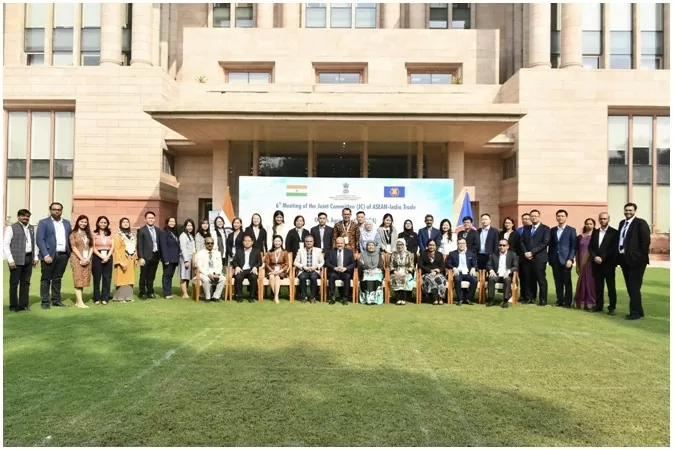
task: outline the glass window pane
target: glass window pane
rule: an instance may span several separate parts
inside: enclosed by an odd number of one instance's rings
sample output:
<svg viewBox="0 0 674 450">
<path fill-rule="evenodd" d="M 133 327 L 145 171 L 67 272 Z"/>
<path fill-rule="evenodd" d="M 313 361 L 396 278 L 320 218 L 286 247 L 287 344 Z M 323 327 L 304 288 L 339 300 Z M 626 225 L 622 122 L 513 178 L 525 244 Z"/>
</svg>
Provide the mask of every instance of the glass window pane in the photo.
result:
<svg viewBox="0 0 674 450">
<path fill-rule="evenodd" d="M 657 215 L 656 232 L 661 233 L 670 233 L 670 186 L 666 185 L 657 185 Z"/>
<path fill-rule="evenodd" d="M 24 38 L 24 46 L 25 52 L 43 52 L 44 50 L 45 32 L 44 28 L 35 28 L 33 29 L 25 29 Z"/>
<path fill-rule="evenodd" d="M 448 11 L 447 4 L 439 4 L 446 6 L 435 7 L 431 6 L 429 12 L 429 28 L 448 28 Z"/>
<path fill-rule="evenodd" d="M 376 28 L 376 7 L 363 7 L 361 4 L 356 7 L 356 13 L 355 24 L 356 28 Z"/>
<path fill-rule="evenodd" d="M 557 31 L 552 31 L 551 34 L 551 53 L 554 54 L 560 54 L 561 52 L 561 32 Z"/>
<path fill-rule="evenodd" d="M 10 111 L 8 114 L 8 159 L 26 159 L 27 139 L 27 135 L 28 131 L 27 127 L 28 119 L 28 113 L 21 111 Z"/>
<path fill-rule="evenodd" d="M 598 69 L 599 67 L 599 57 L 593 57 L 595 56 L 589 57 L 585 57 L 584 55 L 583 60 L 583 67 L 587 69 Z"/>
<path fill-rule="evenodd" d="M 452 75 L 450 74 L 434 73 L 436 74 L 431 74 L 431 83 L 434 84 L 451 84 L 452 80 Z"/>
<path fill-rule="evenodd" d="M 213 13 L 213 26 L 216 27 L 226 27 L 226 28 L 231 26 L 231 8 L 230 4 L 224 3 L 226 4 L 214 4 Z"/>
<path fill-rule="evenodd" d="M 50 135 L 51 125 L 50 112 L 32 112 L 31 133 L 31 159 L 50 159 Z"/>
<path fill-rule="evenodd" d="M 131 48 L 131 30 L 127 28 L 126 28 L 122 30 L 122 51 L 125 52 L 130 52 Z"/>
<path fill-rule="evenodd" d="M 71 52 L 64 53 L 63 51 L 58 53 L 54 52 L 53 57 L 53 66 L 73 66 L 73 53 Z"/>
<path fill-rule="evenodd" d="M 612 31 L 632 31 L 632 3 L 624 3 L 612 2 L 610 10 L 610 22 Z"/>
<path fill-rule="evenodd" d="M 49 203 L 49 179 L 38 178 L 40 179 L 30 179 L 30 205 L 29 209 L 31 212 L 31 223 L 35 224 L 43 217 L 48 213 Z"/>
<path fill-rule="evenodd" d="M 242 28 L 246 28 L 253 27 L 253 8 L 252 4 L 248 3 L 243 3 L 236 6 L 235 14 L 236 22 L 236 27 Z"/>
<path fill-rule="evenodd" d="M 652 143 L 652 130 L 653 118 L 649 116 L 635 116 L 632 123 L 633 129 L 632 131 L 633 135 L 633 165 L 651 165 Z"/>
<path fill-rule="evenodd" d="M 25 6 L 25 28 L 44 28 L 46 25 L 46 11 L 47 3 L 27 3 Z"/>
<path fill-rule="evenodd" d="M 410 74 L 410 84 L 431 84 L 431 75 L 428 73 L 414 73 Z"/>
<path fill-rule="evenodd" d="M 7 179 L 6 206 L 6 220 L 10 223 L 15 223 L 18 219 L 16 213 L 21 209 L 26 208 L 25 197 L 25 193 L 26 183 L 25 179 Z M 35 213 L 31 210 L 32 214 L 33 213 L 31 217 L 39 217 L 36 221 L 45 214 L 47 213 L 47 210 Z"/>
<path fill-rule="evenodd" d="M 26 175 L 26 158 L 22 159 L 7 159 L 7 178 L 18 178 L 25 179 Z"/>
<path fill-rule="evenodd" d="M 641 51 L 642 55 L 663 55 L 664 49 L 663 32 L 653 32 L 650 31 L 646 32 L 641 32 Z"/>
<path fill-rule="evenodd" d="M 86 29 L 82 29 L 81 44 L 81 51 L 92 51 L 96 52 L 100 51 L 101 36 L 101 32 L 100 28 L 90 28 Z"/>
<path fill-rule="evenodd" d="M 660 57 L 650 56 L 642 56 L 640 63 L 640 69 L 646 69 L 657 70 L 662 69 L 662 60 Z"/>
<path fill-rule="evenodd" d="M 629 123 L 627 116 L 609 116 L 608 121 L 608 138 L 609 160 L 609 165 L 622 165 L 627 164 L 626 155 L 628 145 Z"/>
<path fill-rule="evenodd" d="M 31 171 L 30 175 L 31 179 L 36 178 L 49 178 L 50 166 L 50 159 L 31 159 Z"/>
<path fill-rule="evenodd" d="M 602 31 L 602 7 L 601 3 L 584 3 L 586 4 L 581 4 L 582 8 L 582 31 Z"/>
<path fill-rule="evenodd" d="M 248 72 L 229 72 L 228 75 L 228 83 L 233 84 L 247 84 L 248 82 L 249 76 Z"/>
<path fill-rule="evenodd" d="M 664 27 L 664 5 L 656 3 L 639 3 L 639 13 L 640 27 L 641 31 L 663 31 Z"/>
<path fill-rule="evenodd" d="M 54 28 L 69 27 L 71 28 L 74 27 L 75 11 L 76 3 L 54 3 Z"/>
<path fill-rule="evenodd" d="M 73 159 L 74 141 L 74 112 L 55 112 L 55 140 L 54 159 Z"/>
<path fill-rule="evenodd" d="M 611 55 L 610 62 L 610 69 L 632 69 L 632 59 L 631 55 Z"/>
<path fill-rule="evenodd" d="M 616 227 L 619 222 L 624 217 L 623 210 L 628 198 L 627 191 L 627 185 L 608 185 L 608 212 L 611 218 L 612 225 Z M 639 209 L 639 214 L 641 217 L 641 205 L 638 205 Z"/>
<path fill-rule="evenodd" d="M 82 53 L 81 56 L 81 65 L 84 66 L 98 66 L 100 63 L 100 53 L 98 52 L 91 52 L 89 53 Z"/>
<path fill-rule="evenodd" d="M 602 41 L 601 32 L 597 31 L 585 31 L 582 33 L 583 45 L 582 51 L 584 55 L 600 55 L 601 53 Z"/>
<path fill-rule="evenodd" d="M 322 84 L 337 84 L 340 82 L 340 78 L 338 73 L 320 73 L 319 76 L 319 83 Z"/>
<path fill-rule="evenodd" d="M 652 227 L 652 211 L 653 197 L 652 184 L 646 185 L 634 185 L 632 188 L 633 198 L 633 202 L 637 204 L 638 208 L 637 214 L 649 224 L 649 227 Z"/>
<path fill-rule="evenodd" d="M 308 161 L 308 157 L 305 155 L 260 155 L 259 160 L 259 175 L 264 176 L 304 177 L 307 177 Z"/>
<path fill-rule="evenodd" d="M 270 74 L 265 72 L 251 72 L 249 75 L 249 83 L 252 84 L 269 84 L 270 82 Z"/>
<path fill-rule="evenodd" d="M 359 84 L 360 82 L 360 78 L 361 78 L 359 73 L 344 73 L 340 74 L 340 81 L 338 81 L 342 84 Z"/>
<path fill-rule="evenodd" d="M 63 204 L 63 209 L 62 216 L 64 219 L 71 220 L 73 203 L 72 205 L 73 187 L 73 183 L 72 179 L 54 179 L 54 201 L 57 201 Z M 40 217 L 39 213 L 36 217 Z"/>
<path fill-rule="evenodd" d="M 82 3 L 82 28 L 101 28 L 101 3 Z"/>
<path fill-rule="evenodd" d="M 73 28 L 63 28 L 61 29 L 53 29 L 53 49 L 56 53 L 56 51 L 73 51 Z"/>
<path fill-rule="evenodd" d="M 350 6 L 348 8 L 338 7 L 340 8 L 334 7 L 331 8 L 331 28 L 351 28 L 352 10 Z"/>
<path fill-rule="evenodd" d="M 44 54 L 28 54 L 27 57 L 27 65 L 32 66 L 39 66 L 44 65 Z"/>
<path fill-rule="evenodd" d="M 308 4 L 306 10 L 306 28 L 326 28 L 326 22 L 327 10 L 324 4 L 319 4 L 324 6 L 319 7 L 311 6 L 317 4 Z"/>
<path fill-rule="evenodd" d="M 670 166 L 670 118 L 661 116 L 662 117 L 657 117 L 656 125 L 657 129 L 657 150 L 658 154 L 657 156 L 658 160 L 657 164 L 660 166 Z"/>
<path fill-rule="evenodd" d="M 611 54 L 624 55 L 630 55 L 632 51 L 632 34 L 629 32 L 611 32 Z"/>
<path fill-rule="evenodd" d="M 73 159 L 66 160 L 60 159 L 62 160 L 56 159 L 54 161 L 54 178 L 73 178 Z"/>
<path fill-rule="evenodd" d="M 457 29 L 470 29 L 471 25 L 470 23 L 471 13 L 470 8 L 470 4 L 453 4 L 452 28 Z"/>
</svg>

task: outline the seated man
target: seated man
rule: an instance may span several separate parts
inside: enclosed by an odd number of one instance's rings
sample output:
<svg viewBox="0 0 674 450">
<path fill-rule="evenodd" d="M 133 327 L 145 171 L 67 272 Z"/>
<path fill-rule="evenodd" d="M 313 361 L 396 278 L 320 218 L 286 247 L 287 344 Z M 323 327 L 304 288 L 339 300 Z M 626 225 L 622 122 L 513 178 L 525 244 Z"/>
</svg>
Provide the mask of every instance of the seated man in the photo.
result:
<svg viewBox="0 0 674 450">
<path fill-rule="evenodd" d="M 309 235 L 304 238 L 304 247 L 299 249 L 297 256 L 294 262 L 294 266 L 302 272 L 298 275 L 299 280 L 300 298 L 302 299 L 302 303 L 306 303 L 307 299 L 306 286 L 306 281 L 310 280 L 311 298 L 311 304 L 316 303 L 317 289 L 317 282 L 320 275 L 320 271 L 324 264 L 323 253 L 321 249 L 314 247 L 313 242 L 313 237 Z"/>
<path fill-rule="evenodd" d="M 204 295 L 206 301 L 219 301 L 226 282 L 226 278 L 222 273 L 222 256 L 218 250 L 213 250 L 214 240 L 211 236 L 205 239 L 205 248 L 199 251 L 196 256 L 196 263 L 199 270 L 199 275 Z M 215 290 L 212 294 L 212 288 L 215 284 Z"/>
<path fill-rule="evenodd" d="M 335 288 L 336 280 L 341 280 L 343 284 L 341 296 L 342 305 L 348 305 L 350 282 L 352 278 L 355 265 L 355 261 L 353 253 L 351 249 L 345 249 L 345 242 L 343 237 L 338 237 L 335 242 L 336 248 L 328 251 L 327 250 L 325 264 L 328 270 L 328 274 L 329 304 L 335 304 Z"/>
<path fill-rule="evenodd" d="M 459 307 L 463 303 L 471 305 L 473 297 L 477 287 L 477 279 L 476 274 L 477 262 L 473 253 L 467 249 L 467 243 L 465 238 L 459 238 L 457 242 L 458 249 L 449 253 L 446 259 L 446 268 L 452 270 L 453 274 L 453 280 L 455 291 L 457 296 L 456 303 Z M 461 286 L 461 281 L 468 281 L 470 285 L 465 294 Z"/>
<path fill-rule="evenodd" d="M 243 302 L 243 282 L 246 278 L 249 282 L 249 303 L 253 303 L 257 295 L 258 275 L 258 269 L 262 264 L 262 258 L 258 249 L 253 248 L 253 238 L 249 235 L 245 235 L 243 239 L 243 248 L 236 251 L 232 264 L 234 269 L 235 289 L 235 297 L 237 302 Z"/>
<path fill-rule="evenodd" d="M 493 306 L 495 291 L 495 287 L 496 283 L 503 283 L 504 300 L 501 306 L 507 309 L 511 294 L 511 288 L 512 274 L 518 270 L 518 257 L 514 252 L 509 250 L 508 240 L 502 239 L 498 242 L 499 252 L 491 255 L 487 263 L 488 281 L 487 307 Z"/>
</svg>

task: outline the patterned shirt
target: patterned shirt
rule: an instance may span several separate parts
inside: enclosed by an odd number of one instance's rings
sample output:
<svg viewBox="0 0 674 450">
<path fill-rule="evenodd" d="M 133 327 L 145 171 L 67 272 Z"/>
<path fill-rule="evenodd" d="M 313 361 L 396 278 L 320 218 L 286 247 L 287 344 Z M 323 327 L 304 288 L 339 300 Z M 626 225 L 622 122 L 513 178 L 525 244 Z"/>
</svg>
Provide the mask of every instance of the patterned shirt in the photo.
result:
<svg viewBox="0 0 674 450">
<path fill-rule="evenodd" d="M 342 220 L 341 222 L 336 223 L 333 229 L 331 246 L 336 249 L 336 239 L 340 237 L 345 238 L 345 248 L 347 248 L 356 251 L 358 250 L 358 244 L 360 240 L 360 231 L 357 222 L 353 221 L 349 222 L 346 226 Z"/>
</svg>

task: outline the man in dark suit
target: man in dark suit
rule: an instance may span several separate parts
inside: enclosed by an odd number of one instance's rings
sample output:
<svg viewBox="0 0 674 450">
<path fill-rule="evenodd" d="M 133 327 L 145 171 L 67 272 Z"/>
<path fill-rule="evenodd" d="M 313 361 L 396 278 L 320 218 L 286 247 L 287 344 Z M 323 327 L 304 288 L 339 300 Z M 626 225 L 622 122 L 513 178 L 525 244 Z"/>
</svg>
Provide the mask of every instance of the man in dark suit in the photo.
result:
<svg viewBox="0 0 674 450">
<path fill-rule="evenodd" d="M 518 272 L 518 257 L 514 252 L 509 250 L 508 240 L 503 239 L 498 242 L 499 251 L 491 255 L 487 263 L 488 279 L 487 292 L 487 306 L 493 306 L 495 291 L 495 287 L 496 283 L 503 283 L 503 289 L 504 299 L 502 305 L 503 309 L 508 307 L 508 302 L 512 295 L 511 291 L 512 277 L 513 273 Z"/>
<path fill-rule="evenodd" d="M 40 220 L 38 224 L 36 240 L 41 261 L 41 280 L 40 285 L 41 307 L 45 309 L 50 309 L 50 301 L 49 296 L 51 288 L 51 305 L 58 307 L 67 307 L 61 300 L 61 281 L 69 259 L 70 253 L 69 237 L 72 228 L 69 221 L 61 217 L 63 210 L 62 204 L 55 202 L 50 205 L 50 217 Z"/>
<path fill-rule="evenodd" d="M 160 248 L 159 243 L 160 233 L 160 229 L 154 225 L 155 221 L 155 213 L 148 210 L 145 214 L 145 226 L 141 227 L 137 232 L 137 246 L 138 262 L 140 266 L 139 291 L 139 297 L 142 301 L 151 298 L 155 298 L 154 289 L 154 283 L 157 270 L 160 260 Z"/>
<path fill-rule="evenodd" d="M 617 303 L 617 298 L 615 280 L 615 275 L 617 259 L 619 234 L 615 228 L 609 226 L 610 217 L 608 213 L 604 212 L 598 215 L 600 228 L 594 230 L 592 234 L 588 251 L 592 260 L 592 270 L 596 291 L 596 305 L 592 312 L 599 312 L 603 311 L 604 301 L 604 282 L 608 291 L 609 302 L 608 315 L 616 315 L 615 311 Z"/>
<path fill-rule="evenodd" d="M 472 299 L 477 287 L 477 279 L 476 275 L 477 265 L 477 260 L 473 253 L 467 249 L 467 244 L 465 238 L 458 238 L 457 243 L 458 249 L 449 253 L 446 259 L 445 266 L 453 272 L 453 282 L 457 298 L 455 303 L 459 306 L 462 304 L 472 304 Z M 470 285 L 465 293 L 461 286 L 461 281 L 468 281 Z"/>
<path fill-rule="evenodd" d="M 550 239 L 550 228 L 540 222 L 540 213 L 537 209 L 530 212 L 530 217 L 532 225 L 525 228 L 520 244 L 524 259 L 521 263 L 522 272 L 526 272 L 526 277 L 527 283 L 522 286 L 523 296 L 523 303 L 528 304 L 533 303 L 533 298 L 534 286 L 538 285 L 539 291 L 539 306 L 545 306 L 547 303 L 547 290 L 546 267 L 548 260 L 548 247 Z"/>
<path fill-rule="evenodd" d="M 525 229 L 531 226 L 531 221 L 529 213 L 525 213 L 521 215 L 521 221 L 522 225 L 516 230 L 519 235 L 519 240 L 517 248 L 511 248 L 511 251 L 513 251 L 517 254 L 520 266 L 519 277 L 520 286 L 524 286 L 529 284 L 529 280 L 525 277 L 528 275 L 525 270 L 522 269 L 522 265 L 526 262 L 520 243 Z M 536 285 L 532 283 L 532 300 L 536 299 L 538 290 Z"/>
<path fill-rule="evenodd" d="M 441 239 L 441 234 L 439 229 L 433 227 L 434 217 L 430 214 L 425 215 L 425 221 L 426 227 L 419 229 L 418 233 L 419 247 L 419 251 L 422 252 L 426 251 L 426 247 L 429 241 L 435 241 L 439 247 Z"/>
<path fill-rule="evenodd" d="M 548 251 L 548 256 L 549 262 L 552 268 L 557 298 L 556 306 L 570 308 L 573 295 L 573 289 L 571 279 L 571 271 L 576 251 L 576 229 L 566 224 L 568 216 L 567 211 L 561 209 L 556 212 L 556 218 L 558 226 L 550 231 L 550 241 Z"/>
<path fill-rule="evenodd" d="M 335 290 L 336 280 L 341 280 L 343 284 L 341 296 L 341 301 L 343 305 L 347 305 L 349 296 L 350 282 L 352 279 L 355 266 L 355 261 L 353 253 L 350 249 L 345 249 L 344 238 L 340 237 L 336 239 L 336 248 L 328 250 L 326 254 L 325 267 L 327 267 L 328 273 L 329 304 L 335 304 Z"/>
<path fill-rule="evenodd" d="M 470 216 L 466 216 L 462 218 L 463 230 L 458 233 L 458 238 L 462 238 L 466 240 L 467 248 L 469 250 L 475 254 L 479 251 L 479 238 L 477 230 L 474 229 L 473 224 L 473 220 Z"/>
<path fill-rule="evenodd" d="M 644 317 L 641 295 L 641 288 L 646 267 L 650 263 L 648 254 L 650 245 L 650 227 L 646 221 L 635 216 L 638 205 L 631 203 L 627 203 L 624 208 L 625 219 L 620 222 L 618 242 L 618 261 L 621 267 L 625 280 L 626 287 L 630 298 L 630 314 L 626 316 L 626 320 L 637 320 Z"/>
<path fill-rule="evenodd" d="M 476 239 L 475 247 L 471 249 L 475 255 L 477 253 L 477 264 L 478 270 L 482 270 L 486 269 L 487 263 L 492 254 L 498 253 L 499 249 L 499 233 L 497 229 L 491 226 L 491 219 L 490 215 L 485 213 L 480 218 L 482 227 L 479 232 L 475 232 Z"/>
<path fill-rule="evenodd" d="M 233 260 L 235 287 L 235 300 L 240 303 L 243 302 L 243 282 L 246 278 L 249 282 L 249 303 L 254 303 L 257 294 L 258 276 L 258 269 L 262 264 L 262 259 L 259 250 L 253 248 L 253 237 L 249 235 L 245 235 L 243 239 L 243 249 L 237 250 Z"/>
<path fill-rule="evenodd" d="M 333 230 L 331 226 L 326 225 L 327 221 L 327 214 L 323 212 L 318 214 L 318 225 L 312 228 L 310 233 L 316 243 L 315 247 L 319 248 L 323 250 L 324 254 L 331 248 L 332 238 L 332 234 Z"/>
<path fill-rule="evenodd" d="M 29 311 L 29 294 L 31 278 L 33 269 L 38 263 L 38 249 L 36 244 L 34 228 L 29 222 L 31 214 L 27 209 L 20 209 L 17 213 L 18 221 L 6 228 L 4 238 L 4 253 L 8 263 L 10 275 L 9 286 L 9 311 Z"/>
</svg>

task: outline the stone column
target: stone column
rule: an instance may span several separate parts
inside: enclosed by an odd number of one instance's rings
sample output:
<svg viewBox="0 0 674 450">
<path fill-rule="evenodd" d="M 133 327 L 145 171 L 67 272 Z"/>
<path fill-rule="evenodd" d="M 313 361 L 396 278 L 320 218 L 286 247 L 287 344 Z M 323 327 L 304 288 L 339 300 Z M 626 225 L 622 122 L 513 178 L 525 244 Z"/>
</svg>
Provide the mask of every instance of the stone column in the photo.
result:
<svg viewBox="0 0 674 450">
<path fill-rule="evenodd" d="M 426 29 L 426 15 L 427 3 L 412 3 L 408 4 L 409 18 L 409 28 L 414 29 Z"/>
<path fill-rule="evenodd" d="M 565 3 L 561 4 L 561 61 L 560 68 L 583 68 L 582 57 L 582 16 L 583 4 Z"/>
<path fill-rule="evenodd" d="M 301 3 L 285 3 L 280 6 L 282 6 L 282 28 L 301 28 L 300 20 L 301 16 Z"/>
<path fill-rule="evenodd" d="M 315 157 L 314 141 L 310 140 L 308 141 L 308 145 L 307 152 L 308 150 L 307 167 L 307 176 L 310 177 L 314 177 Z"/>
<path fill-rule="evenodd" d="M 49 66 L 53 66 L 53 39 L 54 17 L 54 4 L 49 2 L 46 6 L 45 33 L 44 54 L 44 65 Z"/>
<path fill-rule="evenodd" d="M 218 144 L 213 150 L 212 173 L 212 195 L 213 209 L 218 210 L 223 204 L 225 191 L 229 184 L 229 141 L 225 141 Z"/>
<path fill-rule="evenodd" d="M 274 3 L 255 3 L 256 13 L 256 26 L 259 28 L 274 28 Z"/>
<path fill-rule="evenodd" d="M 600 58 L 600 62 L 599 69 L 605 69 L 610 68 L 610 47 L 611 39 L 610 41 L 611 19 L 611 6 L 610 2 L 605 2 L 607 3 L 603 3 L 602 28 L 604 31 L 602 34 L 602 49 L 604 49 Z"/>
<path fill-rule="evenodd" d="M 154 3 L 152 6 L 152 34 L 151 57 L 151 61 L 153 66 L 160 66 L 160 51 L 161 23 L 161 3 Z"/>
<path fill-rule="evenodd" d="M 368 163 L 369 157 L 368 140 L 363 142 L 363 147 L 361 155 L 361 177 L 364 178 L 368 178 L 369 172 L 369 167 Z"/>
<path fill-rule="evenodd" d="M 73 32 L 73 66 L 80 66 L 81 60 L 81 53 L 82 31 L 82 12 L 83 4 L 76 4 L 74 10 L 75 8 L 75 16 Z"/>
<path fill-rule="evenodd" d="M 402 5 L 398 3 L 380 3 L 378 8 L 381 8 L 381 12 L 383 19 L 383 28 L 388 29 L 394 29 L 401 28 L 401 9 Z"/>
<path fill-rule="evenodd" d="M 417 144 L 417 178 L 423 178 L 423 176 L 424 170 L 423 172 L 424 164 L 424 144 L 422 141 L 418 141 Z"/>
<path fill-rule="evenodd" d="M 529 61 L 529 68 L 538 68 L 545 69 L 551 67 L 550 59 L 551 39 L 550 41 L 551 27 L 551 4 L 533 3 L 529 5 L 528 35 L 529 33 L 528 45 Z"/>
<path fill-rule="evenodd" d="M 664 4 L 663 31 L 663 37 L 664 41 L 663 46 L 663 69 L 670 70 L 670 6 L 669 2 Z"/>
<path fill-rule="evenodd" d="M 633 4 L 631 5 L 632 17 L 632 68 L 635 69 L 641 69 L 641 45 L 642 45 L 640 21 L 640 9 L 637 5 Z M 664 38 L 664 32 L 663 34 L 663 40 Z"/>
<path fill-rule="evenodd" d="M 259 148 L 259 143 L 258 139 L 253 141 L 252 164 L 252 176 L 258 176 L 259 174 L 259 159 L 260 155 Z"/>
<path fill-rule="evenodd" d="M 103 3 L 101 8 L 102 12 L 101 27 L 101 49 L 100 66 L 122 65 L 122 4 L 118 3 Z"/>
<path fill-rule="evenodd" d="M 454 180 L 454 197 L 453 201 L 454 207 L 454 211 L 459 212 L 461 208 L 464 196 L 465 174 L 465 154 L 463 146 L 463 143 L 455 143 L 457 142 L 447 144 L 447 170 L 448 178 Z"/>
<path fill-rule="evenodd" d="M 134 3 L 132 10 L 132 25 L 131 36 L 132 40 L 131 47 L 131 66 L 152 66 L 152 49 L 153 27 L 153 5 L 150 3 Z"/>
<path fill-rule="evenodd" d="M 161 19 L 160 22 L 160 38 L 159 42 L 160 58 L 160 65 L 164 71 L 168 72 L 168 65 L 169 57 L 168 53 L 169 46 L 168 42 L 169 38 L 169 17 L 170 19 L 169 10 L 169 4 L 160 4 Z"/>
</svg>

